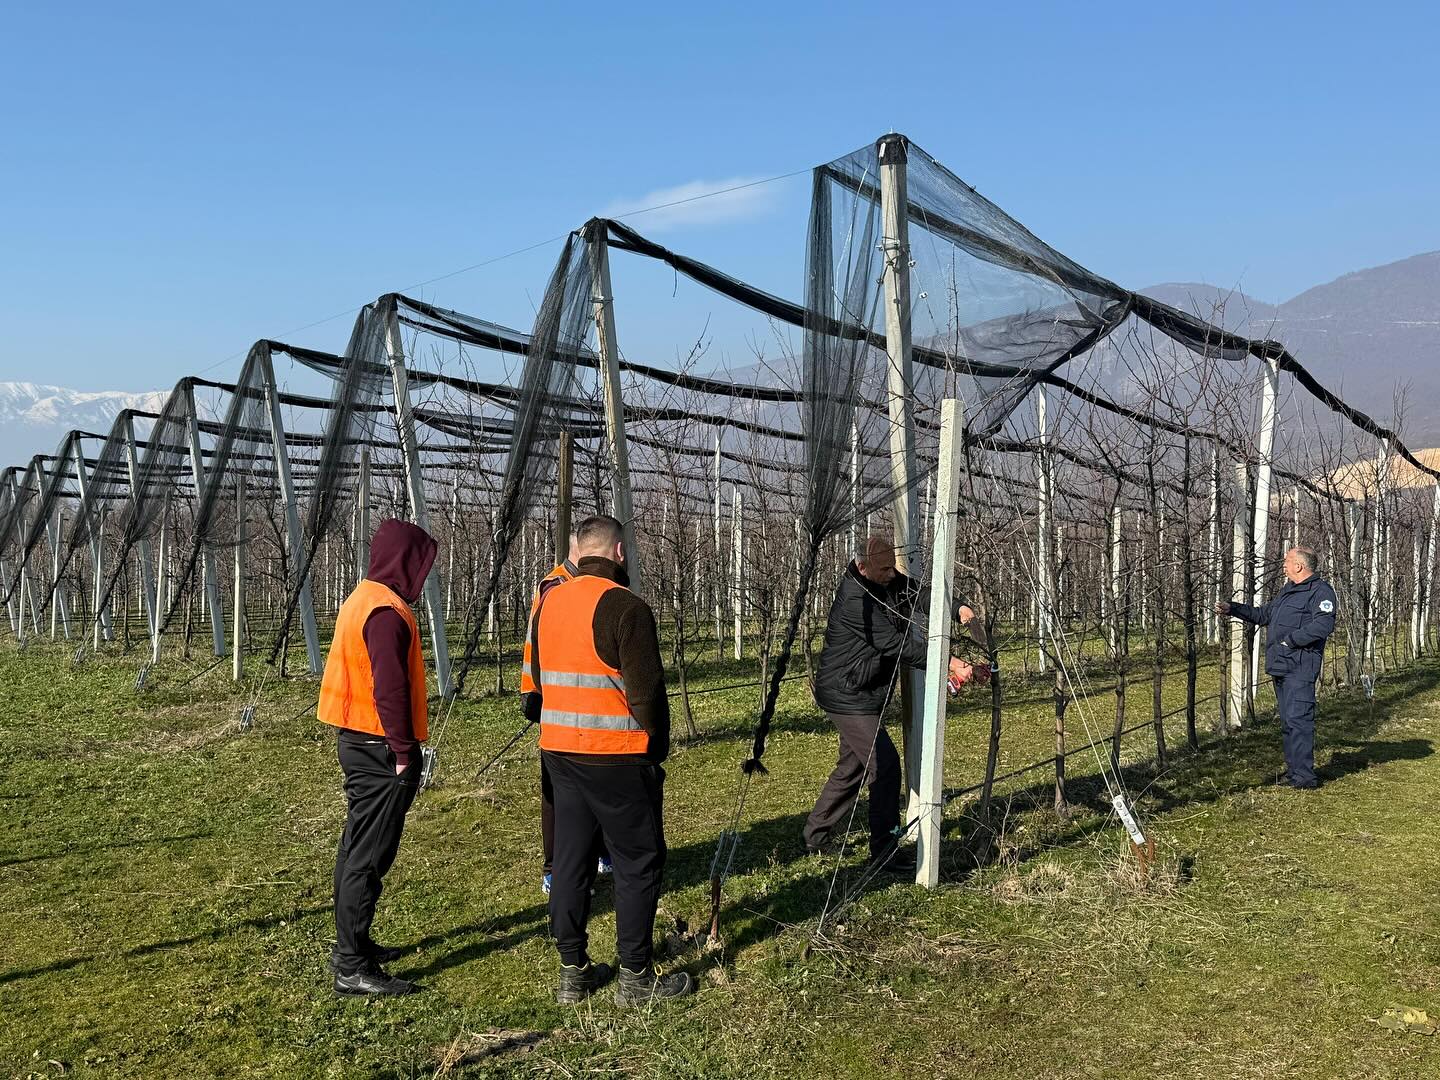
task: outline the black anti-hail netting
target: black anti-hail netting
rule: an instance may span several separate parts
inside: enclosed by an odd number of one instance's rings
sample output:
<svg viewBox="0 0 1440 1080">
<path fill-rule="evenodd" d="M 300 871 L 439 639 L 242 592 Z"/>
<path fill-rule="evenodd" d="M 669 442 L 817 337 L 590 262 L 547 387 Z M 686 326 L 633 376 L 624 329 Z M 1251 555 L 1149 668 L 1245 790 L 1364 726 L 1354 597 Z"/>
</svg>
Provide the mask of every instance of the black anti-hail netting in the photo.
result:
<svg viewBox="0 0 1440 1080">
<path fill-rule="evenodd" d="M 1158 337 L 1183 357 L 1266 360 L 1293 375 L 1298 390 L 1434 477 L 1394 436 L 1319 384 L 1278 343 L 1246 339 L 1096 276 L 1049 247 L 915 146 L 894 136 L 813 170 L 801 301 L 791 301 L 666 247 L 622 222 L 595 219 L 567 239 L 528 334 L 409 297 L 388 294 L 361 311 L 343 356 L 261 341 L 251 348 L 235 384 L 183 379 L 157 413 L 123 413 L 93 459 L 81 432 L 0 482 L 0 587 L 12 602 L 26 577 L 49 581 L 57 543 L 63 566 L 86 550 L 103 609 L 128 569 L 153 578 L 165 536 L 161 631 L 179 608 L 184 590 L 220 584 L 207 564 L 236 540 L 238 488 L 247 490 L 246 532 L 254 543 L 269 529 L 285 597 L 270 656 L 289 640 L 303 585 L 339 549 L 360 574 L 358 479 L 365 473 L 374 517 L 408 513 L 407 460 L 396 429 L 395 361 L 407 370 L 420 475 L 435 532 L 483 516 L 489 545 L 470 544 L 471 609 L 463 614 L 467 643 L 453 685 L 461 689 L 481 642 L 483 616 L 522 551 L 521 579 L 543 561 L 534 541 L 552 515 L 560 436 L 573 439 L 576 505 L 608 510 L 612 475 L 594 326 L 598 301 L 597 243 L 610 253 L 635 514 L 644 520 L 712 516 L 714 538 L 688 552 L 720 558 L 723 512 L 788 561 L 782 587 L 794 590 L 747 765 L 758 766 L 791 650 L 828 543 L 887 517 L 901 494 L 922 495 L 933 482 L 940 400 L 964 398 L 973 475 L 992 485 L 976 504 L 1017 514 L 1036 489 L 1027 465 L 1040 435 L 1024 403 L 1038 385 L 1053 389 L 1047 453 L 1054 469 L 1084 470 L 1121 488 L 1178 487 L 1185 475 L 1153 465 L 1168 439 L 1203 439 L 1237 458 L 1254 460 L 1248 431 L 1217 431 L 1172 401 L 1134 398 L 1095 374 L 1134 346 L 1153 355 Z M 674 278 L 676 288 L 717 294 L 754 351 L 730 371 L 698 349 L 674 357 L 623 351 L 637 311 L 622 280 L 646 265 Z M 886 261 L 903 260 L 910 277 L 911 372 L 899 387 L 886 352 Z M 905 156 L 908 250 L 898 252 L 882 221 L 882 153 L 888 163 Z M 298 527 L 272 529 L 250 505 L 279 498 L 278 425 L 287 448 Z M 909 493 L 896 492 L 890 465 L 900 405 L 912 417 L 916 464 Z M 1067 513 L 1093 516 L 1108 510 L 1108 496 L 1063 492 Z M 1327 500 L 1335 493 L 1309 475 L 1276 473 Z M 291 391 L 296 367 L 320 387 L 313 395 Z M 1066 417 L 1086 437 L 1070 444 L 1054 436 Z M 32 619 L 54 594 L 31 586 Z M 923 575 L 924 544 L 909 554 L 912 574 Z M 57 510 L 76 505 L 69 529 L 56 529 Z M 669 572 L 684 575 L 678 543 Z M 290 379 L 272 374 L 281 361 L 291 364 Z M 727 484 L 735 505 L 721 506 Z"/>
</svg>

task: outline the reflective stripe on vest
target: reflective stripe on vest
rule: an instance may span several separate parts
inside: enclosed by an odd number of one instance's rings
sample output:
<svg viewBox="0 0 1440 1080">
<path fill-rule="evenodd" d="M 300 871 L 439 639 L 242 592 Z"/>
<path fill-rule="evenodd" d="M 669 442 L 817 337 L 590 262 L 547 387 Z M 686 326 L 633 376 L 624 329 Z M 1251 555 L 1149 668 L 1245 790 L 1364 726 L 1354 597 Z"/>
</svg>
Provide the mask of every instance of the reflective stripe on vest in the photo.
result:
<svg viewBox="0 0 1440 1080">
<path fill-rule="evenodd" d="M 381 737 L 385 734 L 374 699 L 374 678 L 364 634 L 365 621 L 378 609 L 389 607 L 401 616 L 410 631 L 410 643 L 407 656 L 412 730 L 416 739 L 425 740 L 428 736 L 426 675 L 417 620 L 409 605 L 386 585 L 363 578 L 342 605 L 337 616 L 334 636 L 321 683 L 317 717 L 327 724 Z"/>
<path fill-rule="evenodd" d="M 644 754 L 649 748 L 649 736 L 631 714 L 622 673 L 601 660 L 595 647 L 593 629 L 595 612 L 600 602 L 610 590 L 624 587 L 604 578 L 583 575 L 550 588 L 540 612 L 536 634 L 539 644 L 539 678 L 542 696 L 540 747 L 545 750 L 595 755 Z"/>
<path fill-rule="evenodd" d="M 538 688 L 534 673 L 533 650 L 533 636 L 535 629 L 535 621 L 542 599 L 553 585 L 573 579 L 574 575 L 568 560 L 556 566 L 540 581 L 533 597 L 527 624 L 527 629 L 522 646 L 522 663 L 519 682 L 519 693 L 526 694 L 533 692 Z"/>
</svg>

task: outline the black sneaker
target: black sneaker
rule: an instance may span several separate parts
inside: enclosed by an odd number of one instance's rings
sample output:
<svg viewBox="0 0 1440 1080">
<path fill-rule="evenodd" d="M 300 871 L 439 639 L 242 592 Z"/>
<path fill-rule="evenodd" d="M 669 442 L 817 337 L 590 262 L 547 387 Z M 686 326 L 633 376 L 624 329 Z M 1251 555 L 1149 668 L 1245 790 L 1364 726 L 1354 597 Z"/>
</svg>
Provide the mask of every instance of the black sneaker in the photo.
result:
<svg viewBox="0 0 1440 1080">
<path fill-rule="evenodd" d="M 385 947 L 376 945 L 374 950 L 367 955 L 367 959 L 381 966 L 387 965 L 410 955 L 413 950 L 402 947 Z M 328 969 L 332 975 L 340 975 L 340 968 L 336 954 L 332 951 L 327 960 Z"/>
<path fill-rule="evenodd" d="M 583 966 L 561 965 L 559 986 L 556 992 L 556 999 L 559 1004 L 576 1004 L 592 995 L 612 978 L 614 972 L 611 966 L 604 963 L 588 962 Z"/>
<path fill-rule="evenodd" d="M 419 987 L 413 983 L 389 975 L 377 964 L 373 964 L 364 970 L 350 974 L 336 974 L 334 978 L 334 989 L 337 994 L 344 996 L 396 996 L 412 994 L 418 991 Z"/>
<path fill-rule="evenodd" d="M 647 1004 L 659 1000 L 680 998 L 695 993 L 696 981 L 687 972 L 681 971 L 659 976 L 651 965 L 639 972 L 633 972 L 621 965 L 614 998 L 617 1005 L 624 1006 Z"/>
</svg>

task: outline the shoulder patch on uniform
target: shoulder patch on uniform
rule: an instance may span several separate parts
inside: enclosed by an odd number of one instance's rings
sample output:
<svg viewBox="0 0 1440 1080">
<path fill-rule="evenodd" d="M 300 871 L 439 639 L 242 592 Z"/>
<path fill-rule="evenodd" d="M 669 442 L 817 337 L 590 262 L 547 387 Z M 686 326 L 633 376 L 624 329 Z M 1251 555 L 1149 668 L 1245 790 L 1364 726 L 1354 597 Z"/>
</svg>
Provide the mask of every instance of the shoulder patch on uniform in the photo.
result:
<svg viewBox="0 0 1440 1080">
<path fill-rule="evenodd" d="M 1334 609 L 1334 603 L 1328 599 L 1324 599 L 1319 602 L 1319 610 L 1323 613 L 1332 613 Z"/>
</svg>

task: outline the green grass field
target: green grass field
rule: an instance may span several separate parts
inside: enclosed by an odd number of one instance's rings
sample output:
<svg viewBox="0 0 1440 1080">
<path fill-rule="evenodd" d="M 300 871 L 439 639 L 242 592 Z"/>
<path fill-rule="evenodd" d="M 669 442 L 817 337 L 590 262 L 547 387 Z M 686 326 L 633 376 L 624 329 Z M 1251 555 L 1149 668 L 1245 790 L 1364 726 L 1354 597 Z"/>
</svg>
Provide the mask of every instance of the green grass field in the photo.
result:
<svg viewBox="0 0 1440 1080">
<path fill-rule="evenodd" d="M 233 724 L 251 686 L 236 691 L 220 669 L 168 659 L 135 694 L 136 659 L 90 659 L 75 669 L 68 648 L 0 645 L 0 683 L 9 688 L 0 722 L 0 1074 L 20 1076 L 794 1076 L 1136 1077 L 1432 1077 L 1440 1074 L 1440 1046 L 1372 1022 L 1393 1004 L 1440 1010 L 1440 938 L 1431 807 L 1440 778 L 1440 664 L 1425 663 L 1383 678 L 1374 703 L 1342 695 L 1323 700 L 1319 757 L 1327 784 L 1314 794 L 1273 787 L 1280 741 L 1273 719 L 1219 742 L 1206 705 L 1200 752 L 1185 751 L 1182 716 L 1169 719 L 1170 768 L 1160 776 L 1146 766 L 1154 736 L 1138 731 L 1126 740 L 1127 775 L 1159 845 L 1160 865 L 1141 882 L 1122 830 L 1105 815 L 1077 708 L 1071 709 L 1071 818 L 1051 812 L 1052 772 L 1042 768 L 1001 785 L 996 813 L 1004 834 L 976 864 L 971 798 L 953 803 L 943 886 L 933 893 L 881 878 L 816 929 L 816 921 L 860 877 L 858 853 L 840 863 L 803 856 L 799 826 L 833 761 L 835 739 L 799 681 L 787 684 L 765 776 L 750 787 L 736 869 L 725 889 L 723 953 L 677 955 L 702 981 L 698 997 L 648 1012 L 618 1013 L 605 995 L 581 1008 L 557 1008 L 539 877 L 537 762 L 532 735 L 476 785 L 473 774 L 517 729 L 514 701 L 486 698 L 457 707 L 440 741 L 442 782 L 418 800 L 376 921 L 380 940 L 414 947 L 393 969 L 424 984 L 425 994 L 382 1003 L 335 999 L 327 977 L 330 869 L 343 811 L 333 737 L 306 713 L 317 689 L 310 679 L 267 680 L 251 732 Z M 697 741 L 678 742 L 667 770 L 667 828 L 671 849 L 660 929 L 706 920 L 710 856 L 731 811 L 758 691 L 736 690 L 696 697 Z M 1053 752 L 1053 714 L 1046 684 L 1009 677 L 1002 772 Z M 946 784 L 963 788 L 981 778 L 989 695 L 965 696 L 950 714 Z M 1107 732 L 1113 718 L 1112 684 L 1096 670 L 1086 715 Z M 597 958 L 613 959 L 613 923 L 603 887 L 591 929 Z M 695 671 L 701 688 L 754 678 L 754 667 L 708 662 Z M 1137 675 L 1128 702 L 1133 723 L 1149 714 L 1150 685 Z M 1166 709 L 1182 704 L 1183 676 L 1166 680 Z M 1201 694 L 1215 692 L 1214 668 L 1203 672 Z"/>
</svg>

